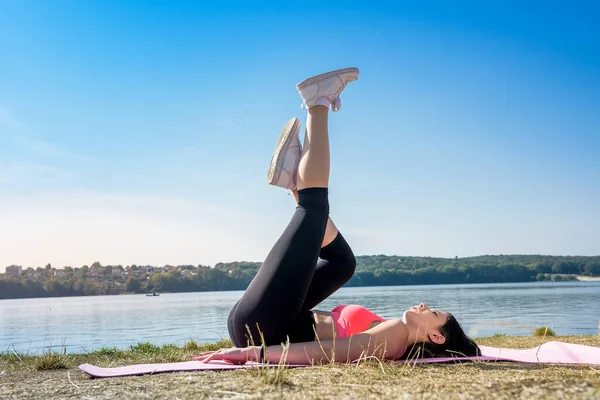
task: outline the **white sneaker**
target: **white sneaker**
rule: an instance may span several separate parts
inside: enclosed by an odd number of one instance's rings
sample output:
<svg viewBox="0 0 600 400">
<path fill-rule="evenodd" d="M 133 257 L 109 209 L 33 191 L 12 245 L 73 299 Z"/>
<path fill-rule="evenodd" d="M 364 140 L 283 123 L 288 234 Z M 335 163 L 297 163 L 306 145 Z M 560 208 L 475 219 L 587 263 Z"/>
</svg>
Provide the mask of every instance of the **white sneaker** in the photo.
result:
<svg viewBox="0 0 600 400">
<path fill-rule="evenodd" d="M 303 100 L 302 108 L 307 109 L 319 105 L 326 105 L 330 106 L 332 111 L 338 111 L 341 107 L 341 100 L 339 96 L 347 84 L 358 79 L 359 71 L 357 68 L 346 68 L 325 73 L 307 79 L 296 85 L 298 91 Z"/>
<path fill-rule="evenodd" d="M 267 182 L 272 185 L 282 187 L 289 190 L 294 190 L 296 187 L 296 178 L 302 151 L 302 147 L 299 139 L 300 121 L 295 117 L 288 121 L 281 132 L 280 136 L 269 166 L 267 174 Z"/>
</svg>

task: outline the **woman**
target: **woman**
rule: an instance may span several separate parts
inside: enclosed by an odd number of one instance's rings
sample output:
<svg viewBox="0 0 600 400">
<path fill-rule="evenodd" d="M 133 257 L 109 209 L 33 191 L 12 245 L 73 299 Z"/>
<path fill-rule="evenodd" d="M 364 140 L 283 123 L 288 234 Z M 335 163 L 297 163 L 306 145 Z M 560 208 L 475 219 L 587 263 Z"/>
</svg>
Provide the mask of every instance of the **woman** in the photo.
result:
<svg viewBox="0 0 600 400">
<path fill-rule="evenodd" d="M 309 364 L 333 361 L 346 362 L 372 356 L 384 359 L 406 358 L 415 344 L 423 344 L 424 352 L 412 352 L 416 356 L 446 356 L 452 354 L 474 355 L 478 353 L 478 346 L 466 336 L 454 317 L 450 313 L 430 309 L 422 303 L 405 311 L 402 318 L 387 321 L 361 306 L 354 305 L 337 307 L 329 313 L 312 309 L 332 294 L 352 277 L 357 263 L 351 249 L 329 216 L 328 191 L 330 164 L 328 132 L 328 110 L 337 111 L 341 108 L 340 94 L 348 83 L 358 79 L 358 68 L 349 68 L 318 75 L 299 83 L 297 87 L 308 115 L 303 150 L 298 137 L 300 123 L 295 117 L 287 123 L 281 134 L 267 174 L 267 182 L 293 191 L 298 205 L 290 222 L 241 298 L 231 310 L 228 321 L 229 334 L 236 347 L 201 354 L 197 359 L 202 361 L 223 360 L 230 362 L 263 361 L 276 363 L 282 360 L 291 364 Z"/>
</svg>

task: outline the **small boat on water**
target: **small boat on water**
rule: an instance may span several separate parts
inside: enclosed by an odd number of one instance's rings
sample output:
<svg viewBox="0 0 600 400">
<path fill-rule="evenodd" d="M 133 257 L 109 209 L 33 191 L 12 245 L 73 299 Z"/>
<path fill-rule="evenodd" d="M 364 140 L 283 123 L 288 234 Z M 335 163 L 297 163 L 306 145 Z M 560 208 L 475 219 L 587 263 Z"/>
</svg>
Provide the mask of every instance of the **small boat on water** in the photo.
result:
<svg viewBox="0 0 600 400">
<path fill-rule="evenodd" d="M 155 297 L 160 296 L 160 294 L 154 293 L 150 294 L 146 294 L 147 297 Z"/>
</svg>

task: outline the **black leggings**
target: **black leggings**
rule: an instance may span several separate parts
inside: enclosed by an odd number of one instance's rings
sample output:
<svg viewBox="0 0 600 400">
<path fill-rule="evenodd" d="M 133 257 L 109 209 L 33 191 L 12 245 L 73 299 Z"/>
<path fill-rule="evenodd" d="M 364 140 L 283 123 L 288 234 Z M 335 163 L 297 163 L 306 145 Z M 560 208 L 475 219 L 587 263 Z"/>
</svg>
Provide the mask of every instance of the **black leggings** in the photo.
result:
<svg viewBox="0 0 600 400">
<path fill-rule="evenodd" d="M 228 328 L 230 337 L 237 348 L 253 344 L 258 345 L 263 344 L 262 336 L 266 345 L 278 344 L 286 341 L 289 336 L 290 342 L 300 342 L 311 341 L 315 339 L 313 315 L 311 309 L 331 295 L 353 276 L 356 264 L 354 254 L 340 232 L 330 244 L 321 249 L 329 214 L 328 188 L 309 188 L 298 191 L 299 203 L 289 224 L 270 252 L 256 275 L 239 301 L 233 306 L 228 318 Z"/>
</svg>

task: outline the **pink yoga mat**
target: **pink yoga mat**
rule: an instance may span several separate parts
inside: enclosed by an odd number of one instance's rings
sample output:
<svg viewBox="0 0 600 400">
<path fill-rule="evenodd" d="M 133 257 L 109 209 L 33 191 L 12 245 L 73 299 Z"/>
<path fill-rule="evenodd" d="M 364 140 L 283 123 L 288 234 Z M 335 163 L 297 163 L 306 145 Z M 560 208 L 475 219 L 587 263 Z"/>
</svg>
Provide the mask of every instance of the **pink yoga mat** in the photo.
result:
<svg viewBox="0 0 600 400">
<path fill-rule="evenodd" d="M 222 361 L 213 361 L 209 363 L 202 363 L 198 361 L 189 361 L 185 362 L 133 365 L 111 368 L 104 368 L 88 364 L 83 364 L 79 366 L 80 370 L 92 377 L 99 378 L 119 377 L 161 373 L 170 372 L 197 371 L 207 370 L 211 371 L 240 369 L 258 367 L 263 365 L 259 363 L 248 363 L 244 365 L 236 365 Z"/>
<path fill-rule="evenodd" d="M 600 365 L 600 348 L 596 347 L 558 342 L 548 342 L 540 346 L 530 349 L 510 349 L 481 346 L 482 356 L 476 357 L 434 358 L 414 360 L 410 362 L 425 363 L 432 363 L 462 361 L 507 361 L 525 363 L 558 364 L 577 364 Z M 119 377 L 170 372 L 217 370 L 228 370 L 260 367 L 264 364 L 256 363 L 248 363 L 244 365 L 236 365 L 221 361 L 214 361 L 207 363 L 203 363 L 196 361 L 188 361 L 188 362 L 134 365 L 112 368 L 104 368 L 87 364 L 79 365 L 80 370 L 92 377 L 99 378 Z M 303 365 L 288 365 L 288 367 L 307 367 Z"/>
<path fill-rule="evenodd" d="M 510 361 L 524 363 L 559 364 L 577 364 L 600 365 L 600 347 L 587 346 L 554 341 L 552 341 L 531 349 L 517 349 L 497 348 L 485 346 L 479 346 L 483 356 L 473 357 L 434 358 L 415 360 L 419 363 L 434 363 L 469 360 L 470 361 Z"/>
</svg>

